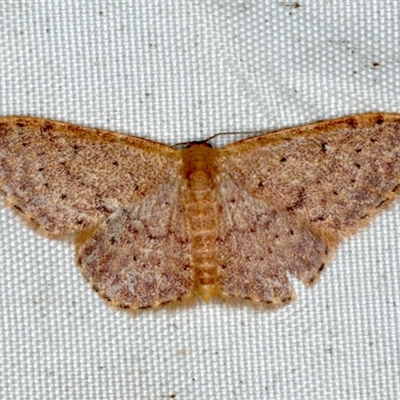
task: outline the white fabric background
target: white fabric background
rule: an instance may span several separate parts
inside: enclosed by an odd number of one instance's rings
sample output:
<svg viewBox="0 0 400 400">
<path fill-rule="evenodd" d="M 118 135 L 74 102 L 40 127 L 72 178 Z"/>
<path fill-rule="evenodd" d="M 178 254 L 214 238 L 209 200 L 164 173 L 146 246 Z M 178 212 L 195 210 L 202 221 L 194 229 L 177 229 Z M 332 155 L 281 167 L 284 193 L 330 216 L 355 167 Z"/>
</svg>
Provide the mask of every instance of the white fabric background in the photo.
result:
<svg viewBox="0 0 400 400">
<path fill-rule="evenodd" d="M 167 143 L 203 139 L 219 131 L 269 130 L 362 112 L 379 111 L 400 112 L 400 3 L 396 0 L 357 2 L 350 0 L 299 0 L 300 8 L 293 2 L 268 1 L 164 0 L 89 1 L 81 0 L 2 0 L 0 7 L 0 115 L 33 115 L 133 134 Z M 74 264 L 73 246 L 41 238 L 24 226 L 4 206 L 0 210 L 0 399 L 11 399 L 400 399 L 400 206 L 396 206 L 353 239 L 346 241 L 318 284 L 309 290 L 294 282 L 299 298 L 294 304 L 274 312 L 258 310 L 247 304 L 232 306 L 217 300 L 206 304 L 200 301 L 189 307 L 145 311 L 132 315 L 109 308 L 89 287 Z"/>
</svg>

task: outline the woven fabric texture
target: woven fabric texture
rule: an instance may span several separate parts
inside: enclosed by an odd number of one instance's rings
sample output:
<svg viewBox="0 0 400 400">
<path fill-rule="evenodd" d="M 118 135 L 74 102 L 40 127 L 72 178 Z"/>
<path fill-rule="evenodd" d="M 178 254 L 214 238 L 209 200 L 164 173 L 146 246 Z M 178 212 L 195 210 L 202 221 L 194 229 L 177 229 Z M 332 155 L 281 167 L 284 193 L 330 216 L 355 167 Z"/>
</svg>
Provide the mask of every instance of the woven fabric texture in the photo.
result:
<svg viewBox="0 0 400 400">
<path fill-rule="evenodd" d="M 358 2 L 347 0 L 283 2 L 279 1 L 193 0 L 121 0 L 117 1 L 53 0 L 3 0 L 0 9 L 0 115 L 31 115 L 127 133 L 171 144 L 202 139 L 222 131 L 272 130 L 351 114 L 375 111 L 400 112 L 400 4 L 398 0 Z M 294 280 L 298 301 L 275 312 L 256 309 L 245 303 L 233 307 L 219 300 L 171 309 L 149 310 L 133 315 L 109 308 L 85 282 L 74 262 L 73 246 L 41 238 L 15 218 L 10 210 L 0 207 L 0 400 L 30 399 L 205 399 L 400 399 L 400 205 L 380 216 L 371 226 L 343 244 L 316 286 L 309 290 Z M 218 145 L 237 140 L 240 136 L 219 138 Z"/>
</svg>

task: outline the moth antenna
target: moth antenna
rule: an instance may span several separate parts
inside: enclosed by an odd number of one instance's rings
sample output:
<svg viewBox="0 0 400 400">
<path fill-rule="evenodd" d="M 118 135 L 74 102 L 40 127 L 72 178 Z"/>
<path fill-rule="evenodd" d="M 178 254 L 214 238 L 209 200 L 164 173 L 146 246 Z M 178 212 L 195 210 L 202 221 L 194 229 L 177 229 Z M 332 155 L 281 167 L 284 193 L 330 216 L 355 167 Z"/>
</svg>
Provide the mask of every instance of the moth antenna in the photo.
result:
<svg viewBox="0 0 400 400">
<path fill-rule="evenodd" d="M 260 130 L 255 130 L 251 131 L 237 131 L 233 132 L 229 131 L 225 132 L 220 132 L 213 135 L 205 140 L 206 144 L 207 143 L 211 140 L 219 136 L 234 135 L 243 135 L 251 137 L 254 136 L 265 134 L 272 133 L 272 131 Z"/>
<path fill-rule="evenodd" d="M 215 138 L 219 136 L 236 135 L 246 135 L 250 137 L 259 135 L 272 133 L 274 131 L 257 130 L 253 130 L 255 131 L 232 131 L 220 132 L 213 135 L 204 140 L 200 141 L 192 141 L 180 142 L 173 145 L 172 146 L 173 148 L 177 148 L 178 149 L 187 147 L 192 144 L 195 143 L 201 144 L 202 143 L 208 143 Z"/>
</svg>

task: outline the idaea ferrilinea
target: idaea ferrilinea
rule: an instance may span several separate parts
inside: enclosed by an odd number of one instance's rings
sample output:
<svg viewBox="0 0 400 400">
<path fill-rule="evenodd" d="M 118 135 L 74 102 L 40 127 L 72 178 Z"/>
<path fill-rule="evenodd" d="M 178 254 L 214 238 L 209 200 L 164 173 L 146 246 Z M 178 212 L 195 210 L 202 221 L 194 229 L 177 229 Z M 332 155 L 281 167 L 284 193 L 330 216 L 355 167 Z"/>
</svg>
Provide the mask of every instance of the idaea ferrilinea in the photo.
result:
<svg viewBox="0 0 400 400">
<path fill-rule="evenodd" d="M 30 225 L 49 238 L 73 238 L 76 244 L 77 262 L 84 276 L 101 296 L 117 307 L 132 309 L 154 307 L 173 301 L 180 301 L 196 293 L 207 300 L 216 295 L 247 299 L 275 306 L 286 304 L 295 297 L 288 279 L 288 272 L 308 285 L 316 280 L 340 241 L 368 224 L 377 213 L 391 205 L 400 193 L 400 114 L 375 113 L 352 116 L 269 133 L 243 140 L 221 149 L 211 147 L 207 141 L 192 143 L 182 150 L 141 138 L 42 119 L 25 117 L 0 117 L 0 187 L 6 202 Z"/>
</svg>

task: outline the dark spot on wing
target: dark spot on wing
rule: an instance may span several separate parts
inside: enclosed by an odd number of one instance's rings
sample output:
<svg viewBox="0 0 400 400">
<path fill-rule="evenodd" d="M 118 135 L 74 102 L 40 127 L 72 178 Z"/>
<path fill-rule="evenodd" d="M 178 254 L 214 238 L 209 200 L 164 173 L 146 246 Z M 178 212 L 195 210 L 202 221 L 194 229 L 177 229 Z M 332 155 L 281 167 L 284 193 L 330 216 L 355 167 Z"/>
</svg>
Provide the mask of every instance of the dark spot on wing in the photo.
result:
<svg viewBox="0 0 400 400">
<path fill-rule="evenodd" d="M 14 205 L 14 208 L 18 210 L 19 212 L 24 213 L 24 212 L 18 205 Z"/>
<path fill-rule="evenodd" d="M 48 132 L 53 130 L 54 129 L 53 124 L 49 123 L 47 123 L 43 126 L 42 131 L 44 132 Z"/>
</svg>

